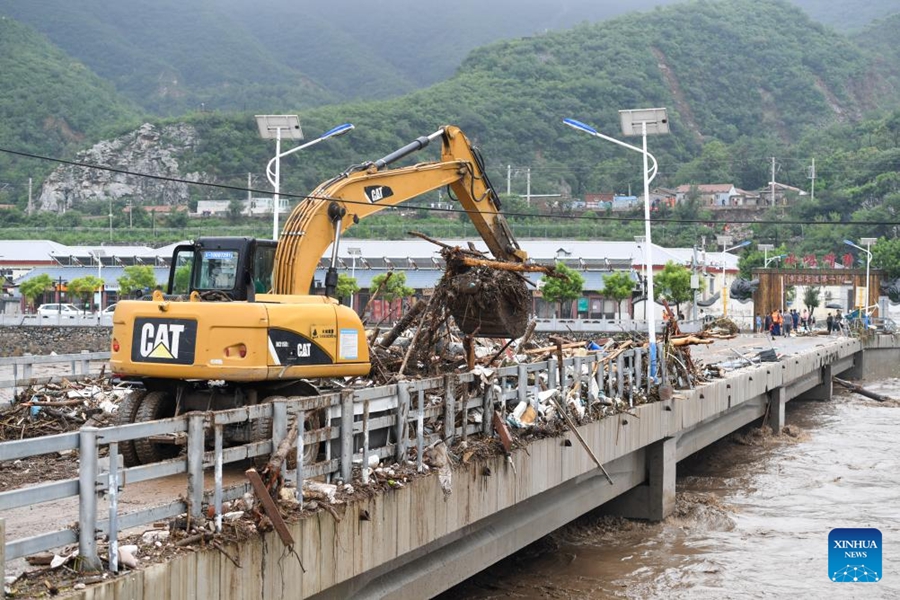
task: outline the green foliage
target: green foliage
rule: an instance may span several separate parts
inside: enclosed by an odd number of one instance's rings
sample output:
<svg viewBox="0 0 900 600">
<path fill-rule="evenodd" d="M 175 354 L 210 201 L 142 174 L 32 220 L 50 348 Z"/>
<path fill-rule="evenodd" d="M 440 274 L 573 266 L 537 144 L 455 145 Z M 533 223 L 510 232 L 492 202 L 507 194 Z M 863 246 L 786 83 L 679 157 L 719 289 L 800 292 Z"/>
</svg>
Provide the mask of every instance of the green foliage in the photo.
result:
<svg viewBox="0 0 900 600">
<path fill-rule="evenodd" d="M 621 316 L 621 302 L 630 296 L 634 287 L 634 282 L 628 272 L 622 271 L 616 271 L 605 276 L 603 280 L 604 286 L 600 293 L 605 297 L 616 301 L 617 313 Z"/>
<path fill-rule="evenodd" d="M 663 297 L 675 303 L 678 308 L 681 303 L 689 301 L 693 298 L 693 291 L 691 288 L 691 273 L 689 269 L 673 262 L 669 260 L 661 272 L 653 276 L 654 285 L 656 298 Z"/>
<path fill-rule="evenodd" d="M 871 248 L 872 256 L 872 260 L 871 267 L 885 269 L 885 278 L 891 280 L 900 277 L 900 238 L 887 239 L 882 238 Z"/>
<path fill-rule="evenodd" d="M 384 300 L 391 301 L 412 296 L 415 292 L 413 288 L 406 286 L 406 274 L 401 271 L 391 271 L 373 277 L 370 287 L 373 291 L 380 288 L 379 296 Z"/>
<path fill-rule="evenodd" d="M 346 274 L 340 273 L 338 276 L 338 280 L 335 293 L 338 299 L 348 298 L 359 292 L 360 289 L 356 279 Z"/>
<path fill-rule="evenodd" d="M 584 279 L 582 275 L 575 270 L 568 267 L 561 262 L 557 262 L 555 266 L 556 273 L 565 277 L 551 277 L 547 275 L 542 276 L 541 280 L 542 284 L 540 288 L 544 299 L 549 302 L 555 302 L 560 303 L 564 301 L 570 301 L 581 297 L 584 283 Z"/>
<path fill-rule="evenodd" d="M 33 305 L 37 297 L 49 290 L 54 289 L 55 283 L 48 274 L 43 273 L 20 283 L 19 291 L 29 304 Z"/>
<path fill-rule="evenodd" d="M 118 279 L 120 297 L 126 297 L 136 290 L 141 290 L 147 288 L 152 289 L 156 287 L 157 283 L 155 272 L 153 267 L 145 265 L 135 265 L 125 267 L 123 276 Z M 187 271 L 187 275 L 189 278 L 190 269 L 188 266 Z"/>
<path fill-rule="evenodd" d="M 820 303 L 821 288 L 814 286 L 808 286 L 804 292 L 803 302 L 810 314 L 813 314 L 815 308 L 819 307 Z"/>
<path fill-rule="evenodd" d="M 90 303 L 90 297 L 95 293 L 101 290 L 103 284 L 103 280 L 96 276 L 92 275 L 88 275 L 80 278 L 76 278 L 69 282 L 67 287 L 70 295 L 79 297 L 86 306 Z"/>
<path fill-rule="evenodd" d="M 186 294 L 190 288 L 191 264 L 181 266 L 176 269 L 173 282 L 173 288 L 172 292 L 178 294 Z"/>
</svg>

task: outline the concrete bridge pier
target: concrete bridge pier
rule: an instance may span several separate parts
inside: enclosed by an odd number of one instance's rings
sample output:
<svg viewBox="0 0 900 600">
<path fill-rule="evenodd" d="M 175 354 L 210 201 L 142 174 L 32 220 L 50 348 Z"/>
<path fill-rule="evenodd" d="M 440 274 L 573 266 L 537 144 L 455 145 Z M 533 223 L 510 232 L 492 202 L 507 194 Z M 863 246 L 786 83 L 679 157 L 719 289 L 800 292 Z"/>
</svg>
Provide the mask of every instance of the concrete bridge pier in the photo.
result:
<svg viewBox="0 0 900 600">
<path fill-rule="evenodd" d="M 772 430 L 775 435 L 780 435 L 785 423 L 785 405 L 787 401 L 787 395 L 785 387 L 779 387 L 768 392 L 768 402 L 766 423 Z"/>
<path fill-rule="evenodd" d="M 605 513 L 632 519 L 640 519 L 654 521 L 661 521 L 671 514 L 675 507 L 676 462 L 676 439 L 669 437 L 653 443 L 645 447 L 645 466 L 646 478 L 644 482 L 604 505 L 601 510 Z"/>
</svg>

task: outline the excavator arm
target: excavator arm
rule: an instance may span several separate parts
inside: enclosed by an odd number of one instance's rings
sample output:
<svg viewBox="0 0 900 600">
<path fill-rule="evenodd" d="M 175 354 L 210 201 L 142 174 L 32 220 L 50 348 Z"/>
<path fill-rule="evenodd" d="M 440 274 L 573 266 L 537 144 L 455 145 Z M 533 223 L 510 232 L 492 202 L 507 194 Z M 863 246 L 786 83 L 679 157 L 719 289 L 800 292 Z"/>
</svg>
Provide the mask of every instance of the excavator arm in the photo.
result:
<svg viewBox="0 0 900 600">
<path fill-rule="evenodd" d="M 361 219 L 436 189 L 449 186 L 495 258 L 505 261 L 526 262 L 527 255 L 516 242 L 500 209 L 500 201 L 488 179 L 479 153 L 456 126 L 446 126 L 428 136 L 424 136 L 377 161 L 364 164 L 320 185 L 310 196 L 296 207 L 286 221 L 277 248 L 275 262 L 274 294 L 305 294 L 309 291 L 319 259 L 332 243 L 333 264 L 342 233 Z M 390 164 L 424 147 L 437 138 L 442 142 L 441 160 L 393 169 L 384 169 Z"/>
</svg>

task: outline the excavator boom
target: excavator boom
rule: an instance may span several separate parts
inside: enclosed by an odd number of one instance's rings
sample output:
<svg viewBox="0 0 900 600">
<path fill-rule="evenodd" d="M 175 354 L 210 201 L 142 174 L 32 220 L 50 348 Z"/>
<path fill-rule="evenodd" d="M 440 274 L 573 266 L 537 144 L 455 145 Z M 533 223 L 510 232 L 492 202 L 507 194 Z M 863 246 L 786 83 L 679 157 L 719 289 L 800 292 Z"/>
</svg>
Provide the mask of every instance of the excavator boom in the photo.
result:
<svg viewBox="0 0 900 600">
<path fill-rule="evenodd" d="M 480 155 L 456 126 L 446 126 L 429 136 L 423 137 L 377 161 L 365 164 L 355 171 L 349 171 L 321 185 L 304 201 L 296 207 L 286 221 L 276 255 L 275 294 L 307 294 L 320 258 L 330 245 L 339 241 L 341 234 L 358 220 L 436 189 L 449 186 L 495 258 L 506 261 L 526 262 L 527 255 L 516 242 L 500 209 L 500 201 L 485 173 Z M 421 163 L 406 167 L 384 170 L 387 165 L 427 145 L 432 139 L 442 139 L 441 161 Z"/>
</svg>

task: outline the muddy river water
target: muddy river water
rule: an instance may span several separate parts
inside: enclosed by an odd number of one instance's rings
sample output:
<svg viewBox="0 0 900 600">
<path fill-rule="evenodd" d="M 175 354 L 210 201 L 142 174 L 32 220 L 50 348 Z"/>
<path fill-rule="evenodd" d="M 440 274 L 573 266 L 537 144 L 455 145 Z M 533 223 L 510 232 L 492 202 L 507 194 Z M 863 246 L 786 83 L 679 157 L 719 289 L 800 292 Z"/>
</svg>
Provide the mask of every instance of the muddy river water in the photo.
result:
<svg viewBox="0 0 900 600">
<path fill-rule="evenodd" d="M 591 514 L 544 538 L 440 596 L 441 600 L 513 598 L 531 599 L 682 598 L 687 599 L 800 598 L 900 598 L 900 403 L 880 403 L 840 392 L 832 402 L 790 402 L 787 406 L 787 434 L 776 438 L 749 427 L 679 463 L 676 513 L 661 523 L 649 524 Z M 829 577 L 828 536 L 832 528 L 876 528 L 882 532 L 883 573 L 875 583 L 833 583 Z M 900 399 L 900 379 L 866 383 L 868 389 Z"/>
</svg>

